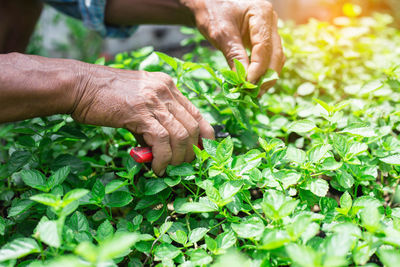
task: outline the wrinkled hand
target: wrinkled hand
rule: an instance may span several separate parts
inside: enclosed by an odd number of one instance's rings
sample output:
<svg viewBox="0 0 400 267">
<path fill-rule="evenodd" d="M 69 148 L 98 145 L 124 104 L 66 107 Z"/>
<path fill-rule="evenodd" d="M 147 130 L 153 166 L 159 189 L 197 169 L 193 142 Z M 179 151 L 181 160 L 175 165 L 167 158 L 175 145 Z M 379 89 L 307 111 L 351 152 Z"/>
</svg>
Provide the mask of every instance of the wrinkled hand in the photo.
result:
<svg viewBox="0 0 400 267">
<path fill-rule="evenodd" d="M 256 83 L 265 74 L 268 69 L 272 69 L 280 73 L 285 60 L 280 37 L 277 28 L 277 15 L 274 11 L 271 4 L 265 0 L 182 0 L 185 5 L 193 12 L 196 22 L 197 27 L 206 38 L 217 48 L 223 52 L 232 69 L 234 66 L 233 58 L 238 60 L 247 68 L 249 82 Z M 264 92 L 274 84 L 262 84 L 261 92 Z M 249 58 L 245 48 L 251 49 L 251 58 Z"/>
<path fill-rule="evenodd" d="M 168 164 L 178 165 L 184 161 L 189 162 L 194 159 L 193 145 L 197 145 L 200 138 L 214 139 L 214 130 L 201 115 L 197 109 L 176 87 L 172 79 L 167 74 L 113 69 L 101 66 L 91 66 L 89 74 L 77 87 L 77 100 L 71 116 L 80 123 L 126 128 L 136 135 L 141 135 L 148 146 L 152 147 L 153 157 L 152 168 L 157 175 L 163 175 Z"/>
</svg>

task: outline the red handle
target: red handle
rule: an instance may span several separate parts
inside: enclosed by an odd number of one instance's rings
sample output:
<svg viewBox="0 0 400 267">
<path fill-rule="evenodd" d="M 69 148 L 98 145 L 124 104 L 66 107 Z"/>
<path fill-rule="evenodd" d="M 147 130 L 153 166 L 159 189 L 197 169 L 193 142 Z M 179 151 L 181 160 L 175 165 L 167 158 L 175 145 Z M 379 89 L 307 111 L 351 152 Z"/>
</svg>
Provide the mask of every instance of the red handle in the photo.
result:
<svg viewBox="0 0 400 267">
<path fill-rule="evenodd" d="M 153 156 L 152 151 L 150 147 L 133 147 L 130 152 L 130 156 L 138 163 L 148 163 L 152 162 L 153 158 Z M 197 146 L 201 149 L 203 149 L 202 143 L 201 140 Z"/>
<path fill-rule="evenodd" d="M 138 163 L 148 163 L 152 161 L 153 157 L 153 155 L 150 147 L 133 147 L 130 152 L 130 156 Z"/>
</svg>

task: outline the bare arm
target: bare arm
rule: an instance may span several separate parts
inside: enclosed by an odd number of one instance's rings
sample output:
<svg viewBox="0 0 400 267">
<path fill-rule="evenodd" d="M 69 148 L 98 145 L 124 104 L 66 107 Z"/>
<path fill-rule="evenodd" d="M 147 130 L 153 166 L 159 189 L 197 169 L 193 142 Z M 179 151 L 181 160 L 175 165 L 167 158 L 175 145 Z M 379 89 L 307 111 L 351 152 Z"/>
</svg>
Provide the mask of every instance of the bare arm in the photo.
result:
<svg viewBox="0 0 400 267">
<path fill-rule="evenodd" d="M 212 127 L 204 119 L 194 105 L 180 93 L 169 76 L 163 73 L 121 70 L 64 59 L 50 59 L 37 56 L 29 56 L 16 53 L 0 55 L 0 123 L 56 114 L 70 114 L 78 122 L 89 124 L 126 128 L 136 135 L 141 135 L 146 143 L 153 148 L 154 159 L 151 167 L 157 174 L 162 175 L 168 164 L 179 164 L 185 161 L 191 162 L 194 158 L 193 145 L 197 145 L 199 137 L 213 139 L 214 135 Z"/>
<path fill-rule="evenodd" d="M 72 60 L 50 59 L 37 56 L 29 56 L 16 53 L 4 54 L 0 56 L 0 104 L 1 108 L 0 117 L 0 123 L 21 120 L 41 116 L 63 113 L 65 114 L 71 111 L 74 95 L 73 91 L 74 83 L 79 75 L 78 67 L 80 63 Z"/>
<path fill-rule="evenodd" d="M 106 10 L 106 23 L 120 25 L 128 25 L 148 23 L 157 24 L 173 24 L 196 25 L 203 35 L 217 48 L 223 52 L 230 66 L 234 68 L 234 59 L 238 60 L 246 67 L 248 74 L 248 80 L 255 83 L 265 74 L 268 69 L 273 69 L 280 73 L 285 60 L 280 37 L 277 28 L 278 18 L 271 5 L 267 0 L 108 0 Z M 267 83 L 262 86 L 262 94 L 273 84 Z M 252 55 L 248 56 L 246 49 L 250 49 Z"/>
<path fill-rule="evenodd" d="M 33 31 L 37 21 L 41 13 L 43 5 L 40 0 L 1 0 L 0 7 L 0 54 L 11 52 L 24 52 L 29 42 L 30 37 Z"/>
</svg>

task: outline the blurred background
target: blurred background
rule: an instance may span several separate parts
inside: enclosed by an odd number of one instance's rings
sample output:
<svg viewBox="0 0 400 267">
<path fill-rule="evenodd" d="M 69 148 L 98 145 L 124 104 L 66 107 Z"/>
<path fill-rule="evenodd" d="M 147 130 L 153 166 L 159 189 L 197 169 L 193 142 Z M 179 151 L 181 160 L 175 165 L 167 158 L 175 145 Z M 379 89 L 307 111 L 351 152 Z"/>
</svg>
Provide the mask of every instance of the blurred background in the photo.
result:
<svg viewBox="0 0 400 267">
<path fill-rule="evenodd" d="M 172 55 L 178 56 L 183 53 L 180 43 L 185 37 L 180 30 L 181 26 L 172 26 L 142 25 L 134 35 L 126 39 L 121 39 L 101 38 L 97 33 L 85 28 L 81 22 L 61 14 L 50 7 L 46 6 L 32 38 L 28 49 L 28 53 L 41 55 L 51 57 L 73 58 L 89 62 L 93 62 L 100 56 L 104 56 L 110 58 L 119 52 L 131 50 L 146 46 L 153 46 L 156 50 L 167 52 Z M 374 12 L 382 12 L 391 14 L 394 18 L 394 23 L 398 28 L 400 25 L 400 0 L 270 0 L 278 13 L 281 19 L 286 20 L 291 20 L 297 23 L 305 23 L 311 18 L 326 21 L 331 21 L 335 18 L 341 16 L 345 13 L 354 13 L 354 16 L 363 16 L 368 15 Z M 346 10 L 346 3 L 356 4 L 359 9 Z"/>
</svg>

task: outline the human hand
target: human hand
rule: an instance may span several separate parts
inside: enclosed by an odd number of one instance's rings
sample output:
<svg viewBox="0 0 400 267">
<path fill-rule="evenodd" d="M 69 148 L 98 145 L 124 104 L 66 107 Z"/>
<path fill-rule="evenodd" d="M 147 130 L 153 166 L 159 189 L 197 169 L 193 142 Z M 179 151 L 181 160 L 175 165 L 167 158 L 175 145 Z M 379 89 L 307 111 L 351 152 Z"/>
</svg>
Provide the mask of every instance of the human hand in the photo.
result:
<svg viewBox="0 0 400 267">
<path fill-rule="evenodd" d="M 194 158 L 193 145 L 197 145 L 200 138 L 214 139 L 214 130 L 207 121 L 203 118 L 198 110 L 176 87 L 171 77 L 163 73 L 121 70 L 100 66 L 86 65 L 91 67 L 84 79 L 76 87 L 76 101 L 71 115 L 77 121 L 82 123 L 129 129 L 133 134 L 142 136 L 148 146 L 152 147 L 153 158 L 152 168 L 157 175 L 162 176 L 168 164 L 178 165 L 185 161 L 190 163 Z"/>
<path fill-rule="evenodd" d="M 277 26 L 278 18 L 270 3 L 265 0 L 181 0 L 193 13 L 195 18 L 196 24 L 201 33 L 217 48 L 223 52 L 231 68 L 234 68 L 233 58 L 239 60 L 245 67 L 248 73 L 248 80 L 253 83 L 257 83 L 262 76 L 266 73 L 268 69 L 272 69 L 279 73 L 284 65 L 285 57 L 283 51 L 280 37 L 278 33 Z M 261 86 L 261 94 L 274 84 L 270 82 Z M 245 48 L 251 49 L 251 57 L 249 58 Z"/>
</svg>

